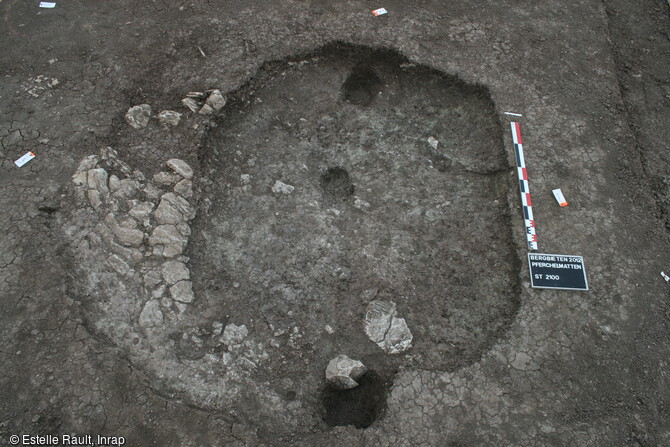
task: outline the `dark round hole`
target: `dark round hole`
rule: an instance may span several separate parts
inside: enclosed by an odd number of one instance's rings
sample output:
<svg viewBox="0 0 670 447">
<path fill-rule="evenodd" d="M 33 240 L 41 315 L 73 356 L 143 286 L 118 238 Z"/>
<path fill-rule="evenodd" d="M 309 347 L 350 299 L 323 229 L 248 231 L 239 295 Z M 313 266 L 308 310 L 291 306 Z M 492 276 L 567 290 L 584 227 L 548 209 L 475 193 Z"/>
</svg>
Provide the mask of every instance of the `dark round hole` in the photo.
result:
<svg viewBox="0 0 670 447">
<path fill-rule="evenodd" d="M 359 67 L 354 69 L 343 84 L 342 91 L 344 100 L 356 105 L 365 106 L 369 105 L 379 92 L 381 85 L 381 81 L 375 72 L 368 68 L 363 68 Z"/>
<path fill-rule="evenodd" d="M 327 385 L 322 394 L 322 401 L 325 411 L 323 419 L 330 426 L 343 426 L 352 425 L 358 428 L 367 428 L 379 417 L 385 408 L 388 389 L 390 384 L 373 371 L 369 371 L 359 379 L 359 387 L 347 390 L 341 390 Z"/>
<path fill-rule="evenodd" d="M 348 172 L 342 167 L 328 168 L 321 176 L 321 180 L 320 181 L 322 189 L 328 194 L 334 198 L 345 199 L 353 195 L 355 187 L 352 183 Z"/>
</svg>

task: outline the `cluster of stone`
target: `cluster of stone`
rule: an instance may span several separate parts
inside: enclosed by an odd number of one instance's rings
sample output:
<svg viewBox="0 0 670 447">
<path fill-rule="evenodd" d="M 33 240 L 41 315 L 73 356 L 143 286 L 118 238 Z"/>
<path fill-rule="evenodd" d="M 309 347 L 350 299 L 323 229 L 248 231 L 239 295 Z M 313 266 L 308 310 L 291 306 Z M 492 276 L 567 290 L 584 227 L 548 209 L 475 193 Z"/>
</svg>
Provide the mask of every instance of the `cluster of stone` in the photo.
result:
<svg viewBox="0 0 670 447">
<path fill-rule="evenodd" d="M 125 115 L 126 120 L 130 126 L 137 130 L 147 126 L 152 116 L 152 110 L 149 104 L 141 104 L 130 108 Z M 163 110 L 157 115 L 158 120 L 163 124 L 171 126 L 175 126 L 179 124 L 182 114 L 171 110 Z"/>
<path fill-rule="evenodd" d="M 189 269 L 186 264 L 187 258 L 182 254 L 187 244 L 191 229 L 188 223 L 195 217 L 195 209 L 189 201 L 193 196 L 192 182 L 193 170 L 185 161 L 178 159 L 169 159 L 165 165 L 171 171 L 160 171 L 149 181 L 139 170 L 132 170 L 112 148 L 105 148 L 100 155 L 91 155 L 83 159 L 72 178 L 75 185 L 77 199 L 91 206 L 100 217 L 100 221 L 88 235 L 89 240 L 95 241 L 94 245 L 104 247 L 107 251 L 106 265 L 116 273 L 129 278 L 141 275 L 148 298 L 139 317 L 139 325 L 146 327 L 158 326 L 163 322 L 163 309 L 174 309 L 183 312 L 194 299 Z"/>
<path fill-rule="evenodd" d="M 226 104 L 226 100 L 219 89 L 202 92 L 188 92 L 187 97 L 182 100 L 182 104 L 188 108 L 193 112 L 203 115 L 210 115 L 221 110 Z"/>
<path fill-rule="evenodd" d="M 182 105 L 186 107 L 193 112 L 207 116 L 219 111 L 226 105 L 227 101 L 219 89 L 214 89 L 203 92 L 188 92 L 187 97 L 182 100 Z M 149 123 L 153 115 L 152 109 L 149 104 L 142 104 L 130 107 L 125 115 L 126 122 L 135 129 L 141 129 L 146 127 Z M 180 122 L 182 114 L 172 110 L 162 110 L 157 116 L 158 120 L 163 124 L 167 126 L 177 126 Z"/>
<path fill-rule="evenodd" d="M 413 337 L 404 319 L 397 316 L 396 303 L 389 301 L 374 300 L 369 303 L 365 318 L 365 334 L 383 350 L 390 354 L 395 354 L 400 353 L 410 348 L 412 343 Z"/>
</svg>

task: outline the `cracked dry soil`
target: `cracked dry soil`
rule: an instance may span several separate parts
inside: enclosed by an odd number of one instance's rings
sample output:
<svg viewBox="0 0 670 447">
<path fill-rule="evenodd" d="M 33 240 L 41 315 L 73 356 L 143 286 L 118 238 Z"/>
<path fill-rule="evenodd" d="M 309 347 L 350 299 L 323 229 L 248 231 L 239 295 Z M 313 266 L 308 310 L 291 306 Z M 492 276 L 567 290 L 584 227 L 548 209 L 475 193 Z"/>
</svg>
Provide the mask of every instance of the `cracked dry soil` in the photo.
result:
<svg viewBox="0 0 670 447">
<path fill-rule="evenodd" d="M 591 0 L 571 8 L 553 3 L 465 5 L 424 2 L 414 7 L 389 1 L 389 16 L 374 18 L 357 2 L 282 1 L 280 5 L 152 2 L 91 5 L 73 0 L 46 11 L 16 0 L 0 1 L 3 19 L 0 99 L 1 187 L 0 292 L 0 440 L 15 434 L 96 434 L 125 436 L 128 445 L 186 446 L 297 445 L 499 445 L 670 445 L 668 378 L 668 290 L 657 274 L 667 262 L 667 159 L 662 138 L 650 131 L 667 116 L 667 64 L 649 56 L 648 47 L 667 56 L 667 6 L 647 2 L 631 10 L 623 2 Z M 513 159 L 504 110 L 521 111 L 542 251 L 584 254 L 592 290 L 587 295 L 529 289 Z M 330 359 L 343 353 L 362 361 L 369 369 L 355 389 L 340 391 L 326 385 L 323 372 Z M 179 102 L 188 92 L 222 89 L 227 105 L 208 115 L 192 113 Z M 372 340 L 366 321 L 387 311 L 402 328 L 398 339 Z M 130 127 L 122 116 L 129 107 L 146 103 L 153 109 L 147 126 Z M 559 182 L 569 194 L 570 207 L 558 214 L 547 189 Z M 168 109 L 182 113 L 178 123 L 159 124 L 157 112 Z M 19 170 L 12 161 L 30 149 L 39 156 Z"/>
</svg>

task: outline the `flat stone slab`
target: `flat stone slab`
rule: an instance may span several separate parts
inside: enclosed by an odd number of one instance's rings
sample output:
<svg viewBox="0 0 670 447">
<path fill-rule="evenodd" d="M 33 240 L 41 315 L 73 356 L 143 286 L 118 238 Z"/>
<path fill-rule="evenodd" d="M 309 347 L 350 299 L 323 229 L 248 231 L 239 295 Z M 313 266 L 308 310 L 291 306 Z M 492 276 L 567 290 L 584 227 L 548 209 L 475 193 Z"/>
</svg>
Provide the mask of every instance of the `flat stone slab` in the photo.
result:
<svg viewBox="0 0 670 447">
<path fill-rule="evenodd" d="M 395 302 L 387 301 L 372 300 L 368 306 L 365 318 L 365 334 L 382 349 L 389 354 L 398 354 L 410 348 L 413 338 L 411 332 L 404 319 L 397 316 L 396 306 Z"/>
</svg>

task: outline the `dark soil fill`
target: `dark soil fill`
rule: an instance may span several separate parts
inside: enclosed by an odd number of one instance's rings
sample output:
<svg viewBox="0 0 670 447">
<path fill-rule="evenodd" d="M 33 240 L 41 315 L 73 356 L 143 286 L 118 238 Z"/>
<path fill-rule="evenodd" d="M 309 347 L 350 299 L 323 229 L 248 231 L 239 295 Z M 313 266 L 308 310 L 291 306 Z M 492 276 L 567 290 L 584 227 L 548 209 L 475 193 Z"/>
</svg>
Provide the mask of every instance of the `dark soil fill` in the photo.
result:
<svg viewBox="0 0 670 447">
<path fill-rule="evenodd" d="M 382 413 L 386 404 L 386 396 L 389 386 L 379 375 L 371 371 L 360 378 L 358 387 L 347 390 L 341 390 L 328 386 L 323 390 L 322 399 L 324 410 L 324 421 L 331 426 L 341 426 L 352 425 L 358 428 L 368 428 Z"/>
</svg>

